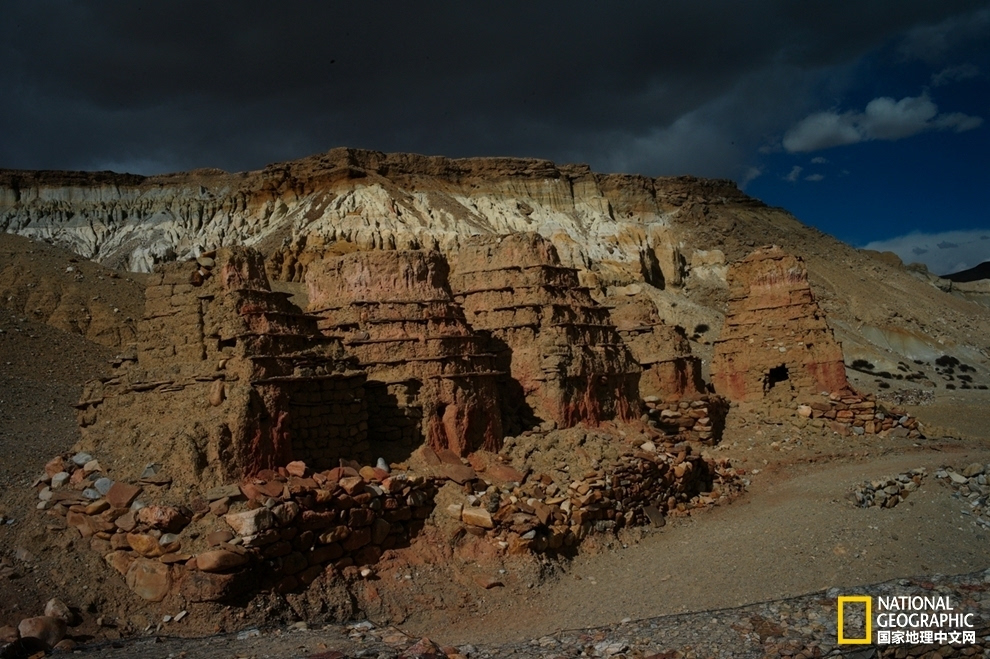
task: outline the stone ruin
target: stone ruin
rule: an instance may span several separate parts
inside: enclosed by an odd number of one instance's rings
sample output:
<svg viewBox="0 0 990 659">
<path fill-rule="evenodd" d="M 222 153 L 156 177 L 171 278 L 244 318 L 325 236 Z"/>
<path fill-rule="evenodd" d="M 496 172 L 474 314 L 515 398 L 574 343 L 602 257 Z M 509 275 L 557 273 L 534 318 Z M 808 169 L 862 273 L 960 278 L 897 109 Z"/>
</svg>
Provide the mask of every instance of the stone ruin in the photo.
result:
<svg viewBox="0 0 990 659">
<path fill-rule="evenodd" d="M 731 400 L 741 402 L 778 400 L 789 404 L 795 396 L 814 397 L 821 392 L 841 391 L 848 388 L 841 349 L 814 298 L 803 262 L 775 246 L 757 250 L 730 267 L 727 278 L 729 289 L 728 310 L 721 335 L 715 343 L 711 371 L 712 382 L 716 391 Z"/>
<path fill-rule="evenodd" d="M 689 342 L 683 328 L 666 324 L 660 317 L 655 305 L 644 293 L 609 298 L 610 316 L 620 336 L 642 368 L 639 384 L 640 397 L 672 398 L 692 400 L 705 394 L 706 388 L 702 377 L 701 360 L 692 354 Z"/>
<path fill-rule="evenodd" d="M 716 392 L 741 405 L 743 413 L 754 408 L 780 410 L 812 419 L 824 418 L 833 430 L 844 436 L 852 434 L 875 434 L 920 437 L 917 420 L 897 410 L 880 410 L 873 395 L 862 395 L 854 391 L 847 381 L 841 348 L 814 298 L 803 262 L 774 245 L 758 249 L 729 268 L 727 278 L 729 289 L 728 309 L 720 338 L 715 343 L 711 371 L 712 383 Z"/>
<path fill-rule="evenodd" d="M 319 326 L 325 336 L 341 342 L 367 373 L 366 391 L 370 433 L 386 459 L 400 461 L 425 442 L 435 450 L 449 449 L 461 457 L 480 449 L 498 451 L 503 437 L 495 355 L 488 351 L 485 340 L 467 324 L 461 307 L 455 303 L 448 283 L 446 262 L 439 253 L 422 251 L 374 251 L 327 258 L 312 263 L 306 274 L 310 312 L 320 317 Z"/>
<path fill-rule="evenodd" d="M 78 406 L 83 449 L 102 452 L 109 443 L 125 447 L 129 460 L 163 464 L 167 472 L 192 482 L 221 483 L 300 460 L 315 469 L 337 467 L 343 459 L 365 464 L 405 460 L 422 444 L 463 457 L 477 450 L 498 451 L 507 425 L 523 430 L 549 420 L 557 427 L 637 419 L 639 415 L 638 379 L 640 370 L 603 308 L 578 283 L 575 269 L 561 267 L 552 244 L 536 235 L 522 235 L 493 240 L 477 240 L 459 257 L 458 294 L 451 292 L 447 262 L 440 253 L 413 250 L 360 252 L 314 260 L 307 269 L 308 314 L 293 304 L 288 293 L 272 291 L 259 253 L 247 248 L 224 249 L 193 262 L 164 265 L 150 277 L 137 349 L 118 357 L 114 377 L 88 383 Z M 480 281 L 498 282 L 487 290 Z"/>
<path fill-rule="evenodd" d="M 224 249 L 190 262 L 163 266 L 150 278 L 137 349 L 118 357 L 114 376 L 87 384 L 79 407 L 83 452 L 54 458 L 40 481 L 41 508 L 77 530 L 138 595 L 148 600 L 223 601 L 256 588 L 290 593 L 339 571 L 352 575 L 423 531 L 427 519 L 456 542 L 468 535 L 489 540 L 507 553 L 568 551 L 589 534 L 653 523 L 732 500 L 743 487 L 732 465 L 699 455 L 684 440 L 716 441 L 724 426 L 727 402 L 706 387 L 683 331 L 663 324 L 649 299 L 619 300 L 612 308 L 596 304 L 571 268 L 562 267 L 551 243 L 533 234 L 471 239 L 454 259 L 453 274 L 441 254 L 426 251 L 364 252 L 318 258 L 307 266 L 308 314 L 270 287 L 260 254 L 247 248 Z M 917 422 L 848 389 L 839 348 L 811 295 L 803 265 L 777 248 L 765 248 L 730 270 L 730 308 L 712 369 L 716 391 L 745 405 L 779 406 L 844 435 L 871 433 L 918 437 Z M 621 436 L 592 426 L 639 419 L 642 397 L 655 424 Z M 109 458 L 114 468 L 107 472 L 88 451 Z"/>
<path fill-rule="evenodd" d="M 641 370 L 609 318 L 608 309 L 595 302 L 586 287 L 580 286 L 576 269 L 562 266 L 553 244 L 536 234 L 515 234 L 477 237 L 466 242 L 452 259 L 451 285 L 456 300 L 462 305 L 469 325 L 488 334 L 491 351 L 497 355 L 496 366 L 507 374 L 500 379 L 507 424 L 523 429 L 535 421 L 553 422 L 557 427 L 571 427 L 579 423 L 594 425 L 611 420 L 630 420 L 639 416 L 638 380 Z"/>
<path fill-rule="evenodd" d="M 643 369 L 639 384 L 639 392 L 646 405 L 648 412 L 663 432 L 702 442 L 715 443 L 721 440 L 729 407 L 725 399 L 709 392 L 703 380 L 701 360 L 691 352 L 690 344 L 683 328 L 666 324 L 660 317 L 655 304 L 644 293 L 628 293 L 610 298 L 610 313 L 621 337 Z"/>
<path fill-rule="evenodd" d="M 338 458 L 358 456 L 367 451 L 367 414 L 364 392 L 365 375 L 345 359 L 341 342 L 320 335 L 315 317 L 305 315 L 287 299 L 289 295 L 271 291 L 260 253 L 244 248 L 229 248 L 195 262 L 165 265 L 148 279 L 145 318 L 140 322 L 137 349 L 117 358 L 114 377 L 88 383 L 78 406 L 83 449 L 104 452 L 107 445 L 121 447 L 131 460 L 165 464 L 169 473 L 199 482 L 219 482 L 283 465 L 298 457 L 317 465 L 337 464 Z"/>
</svg>

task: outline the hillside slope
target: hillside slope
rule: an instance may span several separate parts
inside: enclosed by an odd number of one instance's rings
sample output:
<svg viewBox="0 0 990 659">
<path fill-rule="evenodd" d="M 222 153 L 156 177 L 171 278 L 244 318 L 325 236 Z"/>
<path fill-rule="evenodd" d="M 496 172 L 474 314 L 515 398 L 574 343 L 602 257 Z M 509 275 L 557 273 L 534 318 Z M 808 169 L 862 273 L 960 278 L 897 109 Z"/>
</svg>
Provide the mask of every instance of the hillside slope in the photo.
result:
<svg viewBox="0 0 990 659">
<path fill-rule="evenodd" d="M 876 359 L 929 361 L 949 350 L 968 362 L 986 365 L 988 354 L 988 309 L 941 291 L 904 268 L 859 251 L 800 222 L 784 210 L 769 207 L 741 193 L 732 182 L 685 177 L 663 178 L 597 173 L 582 165 L 557 165 L 545 160 L 497 158 L 452 159 L 404 154 L 390 154 L 341 148 L 316 156 L 235 175 L 212 169 L 149 177 L 108 173 L 0 171 L 0 229 L 63 246 L 110 267 L 147 272 L 156 261 L 186 258 L 219 245 L 251 244 L 267 255 L 272 276 L 298 282 L 309 259 L 330 250 L 434 247 L 449 253 L 458 249 L 462 235 L 535 231 L 553 240 L 565 264 L 581 268 L 583 282 L 595 288 L 643 283 L 668 319 L 690 328 L 710 326 L 711 334 L 696 333 L 701 355 L 718 328 L 725 300 L 724 265 L 761 245 L 775 243 L 806 260 L 814 290 L 850 354 Z"/>
</svg>

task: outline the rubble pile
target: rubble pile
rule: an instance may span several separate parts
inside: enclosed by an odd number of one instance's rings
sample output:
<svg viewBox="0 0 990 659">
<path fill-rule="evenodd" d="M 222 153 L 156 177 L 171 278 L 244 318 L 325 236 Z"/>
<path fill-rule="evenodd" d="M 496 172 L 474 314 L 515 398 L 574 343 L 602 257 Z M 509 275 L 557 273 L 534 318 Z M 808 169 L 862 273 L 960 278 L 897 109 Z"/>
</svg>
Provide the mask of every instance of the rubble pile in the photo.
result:
<svg viewBox="0 0 990 659">
<path fill-rule="evenodd" d="M 510 554 L 569 551 L 590 534 L 615 533 L 623 528 L 648 525 L 663 526 L 667 517 L 685 516 L 694 510 L 725 503 L 739 495 L 745 486 L 741 471 L 735 470 L 725 461 L 712 460 L 699 455 L 685 442 L 666 441 L 654 434 L 655 441 L 642 434 L 622 439 L 580 428 L 563 431 L 529 432 L 506 440 L 505 450 L 497 456 L 480 452 L 469 457 L 469 467 L 442 454 L 426 460 L 445 468 L 461 469 L 461 477 L 455 480 L 463 486 L 455 496 L 442 498 L 448 518 L 462 523 L 462 532 L 489 537 Z M 527 464 L 523 472 L 511 464 Z"/>
<path fill-rule="evenodd" d="M 118 356 L 113 377 L 87 383 L 78 406 L 83 450 L 126 454 L 137 463 L 164 461 L 176 477 L 198 482 L 217 483 L 285 464 L 295 458 L 303 458 L 317 465 L 334 466 L 340 457 L 372 457 L 367 440 L 367 412 L 364 401 L 364 374 L 347 361 L 339 341 L 320 335 L 315 319 L 288 302 L 287 294 L 271 291 L 260 254 L 248 248 L 227 248 L 193 262 L 169 264 L 149 276 L 145 317 L 140 323 L 137 349 Z"/>
<path fill-rule="evenodd" d="M 251 478 L 199 492 L 184 502 L 167 505 L 154 502 L 164 496 L 158 488 L 169 481 L 153 473 L 135 482 L 111 479 L 88 453 L 57 457 L 50 461 L 39 484 L 39 507 L 74 529 L 119 573 L 134 592 L 148 601 L 160 601 L 175 593 L 192 602 L 219 601 L 258 589 L 288 592 L 307 586 L 326 572 L 375 564 L 385 550 L 407 545 L 432 513 L 436 491 L 432 480 L 405 473 L 391 474 L 383 468 L 352 465 L 314 473 L 303 462 L 295 461 L 277 470 L 263 470 Z"/>
<path fill-rule="evenodd" d="M 453 300 L 447 278 L 448 264 L 438 252 L 414 251 L 374 251 L 327 258 L 310 263 L 306 276 L 311 312 L 320 317 L 319 326 L 324 335 L 341 342 L 367 373 L 366 389 L 370 435 L 379 440 L 380 454 L 391 460 L 402 460 L 425 441 L 436 450 L 449 449 L 462 456 L 477 449 L 498 450 L 502 435 L 495 355 L 488 352 L 484 340 L 467 324 L 462 310 Z"/>
<path fill-rule="evenodd" d="M 864 508 L 873 507 L 892 508 L 905 499 L 912 492 L 918 489 L 927 474 L 926 468 L 917 468 L 893 477 L 883 478 L 877 480 L 867 481 L 854 489 L 849 496 L 850 500 L 856 505 Z"/>
<path fill-rule="evenodd" d="M 580 423 L 595 424 L 614 419 L 627 420 L 639 417 L 638 378 L 641 370 L 609 319 L 608 309 L 595 302 L 586 287 L 580 286 L 576 269 L 562 266 L 554 245 L 537 234 L 522 233 L 499 237 L 482 236 L 469 239 L 452 259 L 451 287 L 471 326 L 490 335 L 491 351 L 498 355 L 498 367 L 511 375 L 501 380 L 507 416 L 516 417 L 518 429 L 531 428 L 536 420 L 551 421 L 564 428 Z"/>
<path fill-rule="evenodd" d="M 974 524 L 985 529 L 990 529 L 990 487 L 990 464 L 972 463 L 962 469 L 957 470 L 949 466 L 944 467 L 935 473 L 935 477 L 955 490 L 953 496 L 965 502 L 966 506 L 962 515 L 972 517 Z"/>
</svg>

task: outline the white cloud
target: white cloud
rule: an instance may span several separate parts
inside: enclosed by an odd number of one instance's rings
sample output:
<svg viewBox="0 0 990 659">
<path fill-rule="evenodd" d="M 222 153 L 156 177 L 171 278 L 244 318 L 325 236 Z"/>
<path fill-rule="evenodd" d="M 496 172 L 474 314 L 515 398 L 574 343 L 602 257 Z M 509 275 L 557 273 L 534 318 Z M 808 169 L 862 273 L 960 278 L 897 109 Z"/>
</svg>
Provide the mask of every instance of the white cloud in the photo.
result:
<svg viewBox="0 0 990 659">
<path fill-rule="evenodd" d="M 784 177 L 784 180 L 791 182 L 796 182 L 798 179 L 803 169 L 802 167 L 795 165 L 792 169 L 789 174 Z"/>
<path fill-rule="evenodd" d="M 816 157 L 812 158 L 810 162 L 814 164 L 825 164 L 829 162 L 826 158 L 818 156 L 819 157 Z"/>
<path fill-rule="evenodd" d="M 983 122 L 982 118 L 961 113 L 946 113 L 938 116 L 934 122 L 935 127 L 941 130 L 953 129 L 956 132 L 965 132 L 979 127 Z"/>
<path fill-rule="evenodd" d="M 743 189 L 751 182 L 763 174 L 763 168 L 754 166 L 747 169 L 744 173 L 739 183 L 740 188 Z"/>
<path fill-rule="evenodd" d="M 803 119 L 786 132 L 783 139 L 783 146 L 789 153 L 808 152 L 873 140 L 899 140 L 929 130 L 952 130 L 959 132 L 975 129 L 984 123 L 982 118 L 961 113 L 950 113 L 938 114 L 938 107 L 926 94 L 916 97 L 906 97 L 898 101 L 888 97 L 876 98 L 869 102 L 862 113 L 849 111 L 841 114 L 834 111 L 817 112 Z"/>
<path fill-rule="evenodd" d="M 931 272 L 941 275 L 948 274 L 973 267 L 985 261 L 990 261 L 990 230 L 947 231 L 935 234 L 914 233 L 886 240 L 870 242 L 863 248 L 880 251 L 891 251 L 898 255 L 905 263 L 920 262 L 925 264 Z"/>
<path fill-rule="evenodd" d="M 937 87 L 947 84 L 972 78 L 979 75 L 980 69 L 976 66 L 970 63 L 966 63 L 956 66 L 947 67 L 932 75 L 931 81 L 932 85 Z"/>
<path fill-rule="evenodd" d="M 824 180 L 825 176 L 821 174 L 812 174 L 805 177 L 805 180 L 811 182 L 818 182 Z"/>
<path fill-rule="evenodd" d="M 810 115 L 788 130 L 783 139 L 783 145 L 786 151 L 793 153 L 798 152 L 807 152 L 856 143 L 862 141 L 863 137 L 856 125 L 851 113 L 840 115 L 834 112 L 828 111 Z"/>
<path fill-rule="evenodd" d="M 911 136 L 925 130 L 928 122 L 938 114 L 938 107 L 925 95 L 917 97 L 907 97 L 898 101 L 888 97 L 877 98 L 868 103 L 864 113 L 859 120 L 860 127 L 866 139 L 879 139 L 892 141 Z"/>
</svg>

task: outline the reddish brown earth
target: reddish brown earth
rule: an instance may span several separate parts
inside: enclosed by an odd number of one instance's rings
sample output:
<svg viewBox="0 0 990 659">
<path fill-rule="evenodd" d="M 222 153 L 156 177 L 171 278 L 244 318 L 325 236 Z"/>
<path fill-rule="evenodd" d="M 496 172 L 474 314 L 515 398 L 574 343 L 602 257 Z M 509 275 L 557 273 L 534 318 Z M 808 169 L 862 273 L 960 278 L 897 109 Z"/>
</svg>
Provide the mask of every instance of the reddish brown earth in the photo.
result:
<svg viewBox="0 0 990 659">
<path fill-rule="evenodd" d="M 139 282 L 48 246 L 1 236 L 0 282 L 7 309 L 0 316 L 0 437 L 6 489 L 0 497 L 0 627 L 39 613 L 50 596 L 58 593 L 80 616 L 70 635 L 80 640 L 160 633 L 195 635 L 304 620 L 314 624 L 358 615 L 448 643 L 496 642 L 684 610 L 708 609 L 915 574 L 970 572 L 990 564 L 986 529 L 934 471 L 990 463 L 985 310 L 937 289 L 898 264 L 841 247 L 723 186 L 692 180 L 636 180 L 506 161 L 494 177 L 499 195 L 528 180 L 510 225 L 567 205 L 536 181 L 551 174 L 620 209 L 669 222 L 670 237 L 622 221 L 619 250 L 646 247 L 640 262 L 593 257 L 565 234 L 459 237 L 434 253 L 385 230 L 346 244 L 324 232 L 295 242 L 266 237 L 263 254 L 233 247 L 170 264 Z M 493 178 L 490 163 L 381 158 L 362 153 L 345 172 L 328 160 L 267 170 L 259 180 L 282 182 L 253 193 L 248 175 L 242 197 L 222 207 L 237 226 L 236 213 L 294 195 L 309 205 L 324 185 L 342 185 L 362 203 L 382 202 L 396 218 L 419 211 L 424 196 L 403 198 L 402 186 L 457 196 L 457 189 Z M 40 486 L 31 484 L 50 457 L 92 451 L 105 474 L 141 485 L 154 505 L 130 514 L 120 492 L 90 507 L 71 486 L 38 511 Z M 919 468 L 928 472 L 890 508 L 855 508 L 847 497 L 864 482 Z M 231 527 L 226 508 L 240 516 L 278 515 L 278 527 L 210 540 Z M 218 589 L 246 574 L 261 588 L 217 602 Z M 232 501 L 203 501 L 207 487 L 239 484 Z M 414 480 L 404 482 L 372 468 L 378 455 Z M 772 248 L 746 254 L 769 241 L 789 244 L 806 262 Z M 67 409 L 77 403 L 83 438 Z M 137 477 L 150 461 L 163 473 Z M 50 174 L 18 185 L 52 184 Z M 213 185 L 228 175 L 201 172 Z M 154 541 L 174 527 L 179 539 Z M 390 203 L 359 181 L 387 191 Z M 715 392 L 698 381 L 711 373 Z M 344 223 L 370 212 L 359 206 Z M 302 537 L 312 523 L 321 537 Z M 180 622 L 158 622 L 186 610 Z"/>
</svg>

